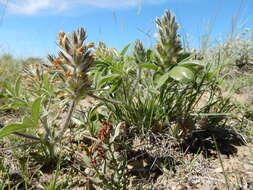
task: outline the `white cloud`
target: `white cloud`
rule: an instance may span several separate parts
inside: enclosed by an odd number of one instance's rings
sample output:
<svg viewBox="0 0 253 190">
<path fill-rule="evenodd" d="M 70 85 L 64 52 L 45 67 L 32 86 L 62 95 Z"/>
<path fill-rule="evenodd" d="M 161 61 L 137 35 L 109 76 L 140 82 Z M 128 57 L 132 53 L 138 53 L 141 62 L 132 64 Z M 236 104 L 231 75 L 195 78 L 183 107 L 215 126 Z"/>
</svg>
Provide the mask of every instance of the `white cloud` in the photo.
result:
<svg viewBox="0 0 253 190">
<path fill-rule="evenodd" d="M 0 4 L 8 5 L 7 6 L 7 10 L 12 13 L 17 14 L 22 14 L 31 15 L 36 14 L 42 11 L 48 11 L 61 12 L 71 8 L 75 6 L 91 6 L 101 8 L 116 8 L 131 7 L 135 7 L 143 3 L 155 4 L 162 3 L 167 1 L 169 0 L 0 0 Z"/>
</svg>

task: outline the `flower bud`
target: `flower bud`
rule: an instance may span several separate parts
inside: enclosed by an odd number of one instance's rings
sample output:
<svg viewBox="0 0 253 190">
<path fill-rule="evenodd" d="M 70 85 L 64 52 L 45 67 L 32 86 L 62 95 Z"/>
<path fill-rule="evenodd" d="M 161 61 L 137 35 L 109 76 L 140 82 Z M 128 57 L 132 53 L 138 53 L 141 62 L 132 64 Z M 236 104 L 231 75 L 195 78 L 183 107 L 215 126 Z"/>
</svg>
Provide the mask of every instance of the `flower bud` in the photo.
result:
<svg viewBox="0 0 253 190">
<path fill-rule="evenodd" d="M 77 49 L 77 53 L 79 54 L 83 54 L 85 52 L 85 48 L 83 47 L 81 47 Z"/>
<path fill-rule="evenodd" d="M 55 66 L 58 65 L 62 64 L 62 61 L 64 61 L 60 58 L 56 58 L 53 63 Z"/>
<path fill-rule="evenodd" d="M 156 47 L 154 48 L 159 49 L 161 48 L 161 45 L 160 44 L 156 44 Z"/>
<path fill-rule="evenodd" d="M 69 71 L 68 70 L 65 74 L 65 76 L 68 80 L 72 79 L 73 73 L 72 73 Z"/>
<path fill-rule="evenodd" d="M 64 31 L 59 31 L 58 36 L 58 40 L 61 41 L 64 37 L 65 35 Z"/>
<path fill-rule="evenodd" d="M 87 48 L 94 48 L 95 47 L 95 43 L 94 42 L 90 42 L 87 44 Z"/>
</svg>

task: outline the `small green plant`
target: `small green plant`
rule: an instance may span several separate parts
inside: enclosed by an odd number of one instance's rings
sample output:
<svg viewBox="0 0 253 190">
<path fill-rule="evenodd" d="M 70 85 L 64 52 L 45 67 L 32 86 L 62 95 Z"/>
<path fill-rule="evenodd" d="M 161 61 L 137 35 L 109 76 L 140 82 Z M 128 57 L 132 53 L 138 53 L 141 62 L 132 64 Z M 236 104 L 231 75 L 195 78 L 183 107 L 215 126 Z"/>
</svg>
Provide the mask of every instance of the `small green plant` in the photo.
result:
<svg viewBox="0 0 253 190">
<path fill-rule="evenodd" d="M 126 147 L 120 138 L 121 129 L 123 124 L 119 123 L 115 128 L 111 123 L 107 121 L 101 121 L 102 126 L 98 132 L 96 139 L 97 139 L 91 146 L 86 148 L 85 153 L 84 160 L 89 171 L 88 172 L 91 182 L 99 186 L 104 189 L 126 189 L 128 180 L 127 169 L 127 149 L 120 149 L 119 147 L 126 148 Z"/>
</svg>

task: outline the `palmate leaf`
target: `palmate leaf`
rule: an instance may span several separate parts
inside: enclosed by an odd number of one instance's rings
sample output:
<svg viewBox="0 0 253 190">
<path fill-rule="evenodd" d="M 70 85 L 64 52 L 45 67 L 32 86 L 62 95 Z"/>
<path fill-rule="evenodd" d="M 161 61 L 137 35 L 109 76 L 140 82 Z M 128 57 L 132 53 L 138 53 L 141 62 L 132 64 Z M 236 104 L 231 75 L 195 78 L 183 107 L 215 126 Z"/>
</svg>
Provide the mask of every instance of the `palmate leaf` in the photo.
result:
<svg viewBox="0 0 253 190">
<path fill-rule="evenodd" d="M 2 138 L 11 134 L 15 132 L 18 132 L 24 130 L 24 129 L 33 127 L 34 125 L 33 121 L 26 117 L 24 118 L 22 123 L 12 124 L 8 125 L 3 128 L 0 129 L 0 138 Z"/>
<path fill-rule="evenodd" d="M 194 74 L 189 68 L 181 66 L 176 66 L 172 68 L 168 73 L 169 77 L 170 77 L 177 81 L 182 82 L 188 82 L 192 80 L 193 80 L 194 76 Z"/>
<path fill-rule="evenodd" d="M 171 78 L 176 81 L 177 81 L 181 82 L 186 83 L 194 79 L 194 73 L 189 68 L 181 66 L 175 66 L 168 72 L 160 76 L 157 81 L 156 89 L 158 89 L 165 84 L 168 79 Z"/>
<path fill-rule="evenodd" d="M 157 85 L 156 84 L 156 89 L 158 89 L 162 86 L 163 86 L 170 76 L 169 77 L 169 73 L 166 73 L 164 74 L 158 78 Z"/>
</svg>

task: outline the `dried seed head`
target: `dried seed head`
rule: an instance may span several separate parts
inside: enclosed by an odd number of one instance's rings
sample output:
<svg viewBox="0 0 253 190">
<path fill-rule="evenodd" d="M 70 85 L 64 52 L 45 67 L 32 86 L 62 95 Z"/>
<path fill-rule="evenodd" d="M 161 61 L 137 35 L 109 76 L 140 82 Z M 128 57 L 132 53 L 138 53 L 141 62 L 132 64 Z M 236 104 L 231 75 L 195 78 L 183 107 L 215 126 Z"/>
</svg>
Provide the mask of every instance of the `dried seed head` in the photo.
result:
<svg viewBox="0 0 253 190">
<path fill-rule="evenodd" d="M 77 49 L 77 53 L 79 54 L 83 54 L 85 51 L 85 47 L 81 47 Z"/>
</svg>

